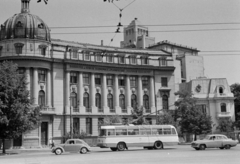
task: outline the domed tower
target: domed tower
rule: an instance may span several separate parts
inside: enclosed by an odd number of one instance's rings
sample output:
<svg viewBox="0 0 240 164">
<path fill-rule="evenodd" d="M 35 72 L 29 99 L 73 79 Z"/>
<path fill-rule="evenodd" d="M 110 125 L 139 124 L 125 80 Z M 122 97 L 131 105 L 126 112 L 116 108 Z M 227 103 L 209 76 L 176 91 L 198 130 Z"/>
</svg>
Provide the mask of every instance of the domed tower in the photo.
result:
<svg viewBox="0 0 240 164">
<path fill-rule="evenodd" d="M 21 13 L 16 14 L 11 17 L 4 22 L 5 23 L 1 25 L 0 36 L 0 46 L 1 56 L 11 56 L 23 54 L 26 55 L 35 56 L 42 55 L 47 56 L 45 55 L 50 54 L 46 51 L 49 49 L 51 39 L 50 36 L 50 31 L 49 27 L 45 24 L 43 20 L 38 17 L 38 16 L 30 14 L 29 3 L 30 5 L 30 0 L 21 0 Z"/>
</svg>

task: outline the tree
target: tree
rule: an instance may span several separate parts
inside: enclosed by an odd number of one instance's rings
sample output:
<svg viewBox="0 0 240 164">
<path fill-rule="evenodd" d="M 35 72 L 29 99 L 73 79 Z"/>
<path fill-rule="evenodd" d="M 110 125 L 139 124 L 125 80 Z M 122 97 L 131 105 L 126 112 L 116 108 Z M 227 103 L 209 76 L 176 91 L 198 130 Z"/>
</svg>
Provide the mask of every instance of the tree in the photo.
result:
<svg viewBox="0 0 240 164">
<path fill-rule="evenodd" d="M 100 126 L 105 125 L 111 125 L 115 124 L 122 123 L 122 117 L 118 115 L 112 115 L 108 116 L 106 116 L 101 120 L 99 120 L 98 124 L 100 129 Z"/>
<path fill-rule="evenodd" d="M 165 124 L 172 125 L 176 126 L 176 123 L 174 115 L 175 115 L 175 111 L 171 111 L 163 110 L 162 111 L 157 117 L 157 124 L 163 125 Z"/>
<path fill-rule="evenodd" d="M 132 121 L 130 123 L 134 124 L 135 125 L 141 125 L 146 124 L 146 122 L 144 116 L 144 107 L 142 106 L 135 105 L 135 109 L 134 107 L 133 110 L 131 112 Z"/>
<path fill-rule="evenodd" d="M 19 74 L 17 65 L 11 62 L 5 61 L 0 64 L 0 139 L 2 139 L 3 147 L 3 153 L 5 153 L 5 139 L 13 139 L 19 137 L 22 133 L 26 132 L 35 128 L 38 123 L 40 119 L 40 110 L 38 107 L 34 107 L 30 105 L 29 92 L 27 89 L 26 74 Z"/>
<path fill-rule="evenodd" d="M 175 94 L 179 95 L 179 100 L 175 102 L 175 104 L 177 107 L 177 117 L 179 120 L 179 124 L 181 132 L 184 133 L 194 134 L 195 138 L 193 139 L 196 140 L 196 136 L 201 134 L 205 134 L 211 132 L 212 128 L 212 124 L 211 117 L 203 112 L 197 108 L 196 103 L 196 99 L 192 97 L 192 94 L 186 91 L 180 91 Z"/>
<path fill-rule="evenodd" d="M 224 132 L 228 133 L 233 131 L 234 130 L 233 127 L 234 125 L 231 119 L 229 118 L 221 118 L 218 120 L 218 124 L 217 128 L 220 132 Z"/>
<path fill-rule="evenodd" d="M 240 84 L 238 83 L 234 83 L 236 84 L 232 84 L 230 87 L 231 91 L 233 94 L 235 98 L 234 102 L 235 108 L 235 116 L 237 121 L 240 120 Z"/>
</svg>

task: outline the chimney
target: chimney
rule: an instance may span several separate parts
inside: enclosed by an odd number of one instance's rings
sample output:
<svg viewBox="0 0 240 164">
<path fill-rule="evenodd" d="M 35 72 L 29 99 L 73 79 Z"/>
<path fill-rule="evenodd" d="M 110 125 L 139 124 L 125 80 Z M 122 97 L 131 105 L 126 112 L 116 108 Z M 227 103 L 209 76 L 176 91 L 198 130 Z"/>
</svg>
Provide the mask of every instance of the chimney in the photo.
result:
<svg viewBox="0 0 240 164">
<path fill-rule="evenodd" d="M 103 40 L 101 40 L 101 46 L 103 46 Z"/>
</svg>

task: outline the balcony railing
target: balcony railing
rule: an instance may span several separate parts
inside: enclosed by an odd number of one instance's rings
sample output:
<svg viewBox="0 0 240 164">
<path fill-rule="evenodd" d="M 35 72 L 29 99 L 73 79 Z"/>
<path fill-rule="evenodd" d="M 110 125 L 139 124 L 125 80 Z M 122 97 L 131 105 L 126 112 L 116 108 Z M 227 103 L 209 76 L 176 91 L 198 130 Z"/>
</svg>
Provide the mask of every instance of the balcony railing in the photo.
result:
<svg viewBox="0 0 240 164">
<path fill-rule="evenodd" d="M 151 113 L 151 109 L 146 109 L 145 112 L 147 113 Z"/>
<path fill-rule="evenodd" d="M 122 113 L 127 113 L 127 109 L 122 109 Z"/>
<path fill-rule="evenodd" d="M 100 113 L 103 113 L 105 111 L 102 109 L 98 109 L 99 114 Z"/>
<path fill-rule="evenodd" d="M 218 112 L 217 115 L 217 117 L 231 117 L 231 113 L 229 112 Z"/>
<path fill-rule="evenodd" d="M 91 113 L 92 111 L 92 109 L 90 108 L 86 108 L 86 112 Z"/>
<path fill-rule="evenodd" d="M 46 106 L 39 106 L 41 110 L 41 111 L 46 112 L 55 112 L 55 108 L 51 108 Z"/>
<path fill-rule="evenodd" d="M 116 110 L 114 109 L 110 109 L 110 113 L 116 113 Z"/>
</svg>

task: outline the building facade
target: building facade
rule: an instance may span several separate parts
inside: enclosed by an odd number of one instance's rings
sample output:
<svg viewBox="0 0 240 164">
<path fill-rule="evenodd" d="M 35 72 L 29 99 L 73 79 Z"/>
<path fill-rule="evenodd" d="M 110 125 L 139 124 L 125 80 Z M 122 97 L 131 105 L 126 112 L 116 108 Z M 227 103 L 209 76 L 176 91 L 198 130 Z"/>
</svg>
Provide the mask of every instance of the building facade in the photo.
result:
<svg viewBox="0 0 240 164">
<path fill-rule="evenodd" d="M 61 142 L 63 136 L 70 132 L 70 124 L 72 124 L 74 132 L 83 131 L 92 136 L 98 136 L 98 125 L 99 121 L 110 115 L 120 115 L 125 120 L 130 117 L 132 108 L 137 104 L 145 108 L 145 114 L 148 114 L 147 119 L 152 124 L 156 124 L 156 113 L 162 109 L 174 109 L 173 105 L 175 101 L 175 76 L 174 72 L 175 68 L 172 54 L 161 50 L 137 49 L 131 49 L 87 44 L 61 40 L 51 38 L 50 30 L 43 20 L 36 16 L 31 14 L 29 8 L 30 0 L 21 0 L 22 6 L 21 13 L 16 14 L 8 19 L 1 25 L 0 38 L 0 61 L 10 60 L 18 64 L 19 69 L 19 73 L 26 73 L 28 84 L 27 88 L 30 92 L 30 96 L 33 105 L 40 106 L 42 115 L 41 118 L 41 124 L 33 130 L 24 134 L 17 139 L 9 140 L 9 147 L 39 147 L 49 145 L 49 139 L 53 139 L 57 143 Z"/>
<path fill-rule="evenodd" d="M 228 84 L 227 79 L 223 78 L 216 78 L 210 79 L 204 78 L 200 78 L 198 79 L 194 79 L 187 83 L 184 83 L 180 84 L 180 90 L 187 90 L 193 93 L 193 97 L 196 98 L 197 102 L 197 106 L 205 113 L 206 113 L 211 116 L 213 122 L 212 126 L 213 128 L 213 132 L 217 131 L 218 121 L 221 118 L 229 118 L 233 121 L 235 121 L 235 114 L 234 99 L 233 93 L 232 93 Z"/>
</svg>

